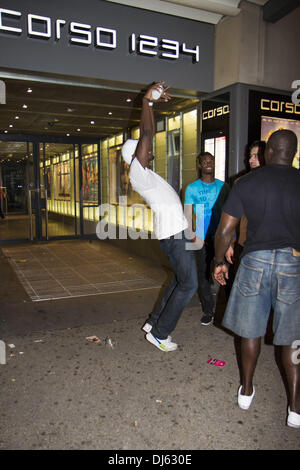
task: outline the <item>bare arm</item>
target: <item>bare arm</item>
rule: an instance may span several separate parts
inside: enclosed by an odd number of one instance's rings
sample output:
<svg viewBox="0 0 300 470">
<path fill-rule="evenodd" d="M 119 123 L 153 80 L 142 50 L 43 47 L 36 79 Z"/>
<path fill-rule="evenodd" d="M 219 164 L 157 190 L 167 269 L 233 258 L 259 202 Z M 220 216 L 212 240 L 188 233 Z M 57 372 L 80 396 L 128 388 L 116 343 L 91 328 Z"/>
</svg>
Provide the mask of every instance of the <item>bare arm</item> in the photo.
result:
<svg viewBox="0 0 300 470">
<path fill-rule="evenodd" d="M 155 123 L 154 121 L 153 106 L 149 103 L 157 101 L 168 101 L 171 97 L 165 92 L 169 87 L 165 88 L 160 99 L 156 100 L 153 100 L 152 95 L 152 91 L 157 88 L 165 82 L 159 82 L 154 85 L 148 89 L 143 98 L 142 103 L 142 108 L 140 124 L 140 137 L 135 154 L 136 152 L 136 157 L 144 168 L 148 166 L 149 163 L 153 158 L 152 148 L 153 138 L 155 134 Z"/>
<path fill-rule="evenodd" d="M 223 211 L 219 225 L 217 231 L 215 235 L 215 262 L 220 263 L 224 262 L 224 257 L 227 250 L 231 242 L 237 224 L 239 219 L 231 216 Z M 214 270 L 214 277 L 221 285 L 225 285 L 226 283 L 225 279 L 228 279 L 228 268 L 227 264 L 223 264 L 220 266 L 216 266 Z"/>
</svg>

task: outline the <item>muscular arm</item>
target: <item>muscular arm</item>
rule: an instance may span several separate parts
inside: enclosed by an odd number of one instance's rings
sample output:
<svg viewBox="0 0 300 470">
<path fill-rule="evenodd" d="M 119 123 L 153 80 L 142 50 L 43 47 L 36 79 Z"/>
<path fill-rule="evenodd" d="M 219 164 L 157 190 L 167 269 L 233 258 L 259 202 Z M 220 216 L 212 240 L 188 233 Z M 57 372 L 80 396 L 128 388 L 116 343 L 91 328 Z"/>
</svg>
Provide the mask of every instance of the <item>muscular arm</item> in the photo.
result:
<svg viewBox="0 0 300 470">
<path fill-rule="evenodd" d="M 140 136 L 138 144 L 136 150 L 135 154 L 141 164 L 144 168 L 148 166 L 149 161 L 153 160 L 153 156 L 152 149 L 153 139 L 155 132 L 155 123 L 154 119 L 153 106 L 149 106 L 149 102 L 163 101 L 167 102 L 172 97 L 166 92 L 170 86 L 164 87 L 163 92 L 160 98 L 156 100 L 153 100 L 152 95 L 153 90 L 163 86 L 164 82 L 158 82 L 149 88 L 145 94 L 142 101 L 142 108 L 140 124 Z"/>
<path fill-rule="evenodd" d="M 219 225 L 215 235 L 215 258 L 216 262 L 223 262 L 225 254 L 230 244 L 234 234 L 236 226 L 239 220 L 239 219 L 231 216 L 223 211 Z"/>
<path fill-rule="evenodd" d="M 143 98 L 141 118 L 140 125 L 140 138 L 137 146 L 136 153 L 136 157 L 144 168 L 148 166 L 149 162 L 153 159 L 152 150 L 152 145 L 154 133 L 154 122 L 153 107 L 149 106 L 149 102 L 145 94 Z"/>
<path fill-rule="evenodd" d="M 224 256 L 231 242 L 237 224 L 239 219 L 231 216 L 223 211 L 219 225 L 215 235 L 215 260 L 218 264 L 224 261 Z M 225 285 L 228 278 L 228 266 L 229 265 L 225 264 L 214 268 L 214 277 L 221 285 Z"/>
</svg>

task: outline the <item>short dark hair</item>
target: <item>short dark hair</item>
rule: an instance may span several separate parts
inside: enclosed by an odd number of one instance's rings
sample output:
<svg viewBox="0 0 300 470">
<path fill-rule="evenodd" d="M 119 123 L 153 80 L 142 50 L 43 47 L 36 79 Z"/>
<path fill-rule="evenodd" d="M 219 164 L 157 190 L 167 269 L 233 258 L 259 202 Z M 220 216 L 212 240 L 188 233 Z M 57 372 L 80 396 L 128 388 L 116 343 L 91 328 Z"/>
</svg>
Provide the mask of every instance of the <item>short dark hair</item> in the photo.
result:
<svg viewBox="0 0 300 470">
<path fill-rule="evenodd" d="M 202 159 L 202 158 L 207 157 L 209 157 L 215 159 L 214 155 L 213 155 L 209 152 L 200 152 L 197 157 L 197 163 L 200 164 Z"/>
</svg>

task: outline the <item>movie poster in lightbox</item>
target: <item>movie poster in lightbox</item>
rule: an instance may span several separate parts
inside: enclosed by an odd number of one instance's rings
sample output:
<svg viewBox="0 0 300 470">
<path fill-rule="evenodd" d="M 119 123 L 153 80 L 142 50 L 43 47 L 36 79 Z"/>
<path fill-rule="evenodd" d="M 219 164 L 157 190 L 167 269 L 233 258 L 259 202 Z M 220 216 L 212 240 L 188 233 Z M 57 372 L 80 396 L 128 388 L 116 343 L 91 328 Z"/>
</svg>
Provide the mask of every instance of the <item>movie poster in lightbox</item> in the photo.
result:
<svg viewBox="0 0 300 470">
<path fill-rule="evenodd" d="M 55 199 L 60 199 L 69 200 L 70 198 L 71 189 L 70 166 L 70 161 L 65 161 L 67 162 L 62 162 L 54 165 L 54 195 Z"/>
<path fill-rule="evenodd" d="M 98 162 L 97 155 L 93 157 L 85 158 L 82 159 L 82 182 L 83 202 L 98 202 Z"/>
</svg>

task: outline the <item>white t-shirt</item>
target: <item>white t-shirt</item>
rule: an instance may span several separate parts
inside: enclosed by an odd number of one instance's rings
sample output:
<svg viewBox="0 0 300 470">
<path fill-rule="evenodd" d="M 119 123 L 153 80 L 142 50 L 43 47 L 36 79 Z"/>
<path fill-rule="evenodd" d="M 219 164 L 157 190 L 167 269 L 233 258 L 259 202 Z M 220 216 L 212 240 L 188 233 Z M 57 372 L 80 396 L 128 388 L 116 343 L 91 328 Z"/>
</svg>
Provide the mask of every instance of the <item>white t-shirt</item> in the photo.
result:
<svg viewBox="0 0 300 470">
<path fill-rule="evenodd" d="M 182 204 L 179 197 L 173 188 L 162 178 L 157 174 L 148 168 L 143 168 L 138 159 L 134 158 L 131 164 L 129 176 L 132 188 L 141 195 L 151 208 L 154 214 L 154 232 L 159 240 L 167 238 L 184 230 L 188 227 L 188 223 L 183 211 Z"/>
</svg>

